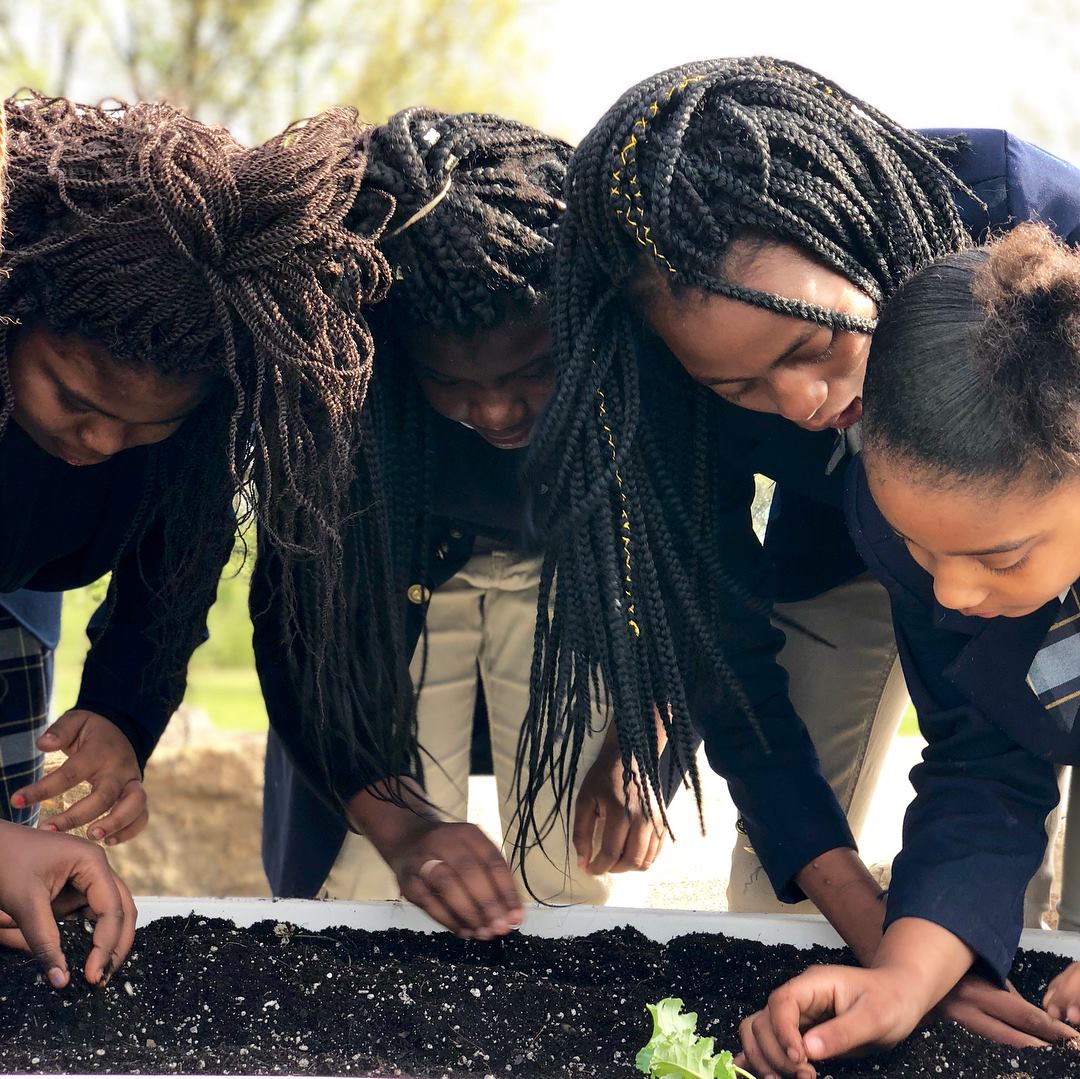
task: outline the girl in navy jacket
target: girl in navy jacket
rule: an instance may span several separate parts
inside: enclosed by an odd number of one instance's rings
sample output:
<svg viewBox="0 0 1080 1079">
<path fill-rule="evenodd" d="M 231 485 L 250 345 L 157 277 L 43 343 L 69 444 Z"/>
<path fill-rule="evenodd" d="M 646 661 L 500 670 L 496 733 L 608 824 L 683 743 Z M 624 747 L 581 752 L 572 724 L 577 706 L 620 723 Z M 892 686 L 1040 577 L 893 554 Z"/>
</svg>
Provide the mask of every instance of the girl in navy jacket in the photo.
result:
<svg viewBox="0 0 1080 1079">
<path fill-rule="evenodd" d="M 912 777 L 916 794 L 905 820 L 903 850 L 895 861 L 882 938 L 869 970 L 818 967 L 791 982 L 770 999 L 768 1025 L 744 1024 L 744 1044 L 776 1069 L 811 1075 L 812 1066 L 770 1057 L 768 1047 L 790 1049 L 803 1061 L 899 1041 L 969 968 L 1005 983 L 1021 929 L 1023 890 L 1043 855 L 1046 818 L 1058 800 L 1055 765 L 1080 763 L 1080 544 L 1080 254 L 1059 244 L 1045 226 L 1028 224 L 988 246 L 947 257 L 919 273 L 888 305 L 875 337 L 864 389 L 864 460 L 850 469 L 848 501 L 851 531 L 861 555 L 890 592 L 903 668 L 928 746 Z M 1080 971 L 1072 968 L 1051 985 L 1044 1001 L 1054 1019 L 1080 1020 Z M 820 1024 L 799 1038 L 798 1021 Z"/>
</svg>

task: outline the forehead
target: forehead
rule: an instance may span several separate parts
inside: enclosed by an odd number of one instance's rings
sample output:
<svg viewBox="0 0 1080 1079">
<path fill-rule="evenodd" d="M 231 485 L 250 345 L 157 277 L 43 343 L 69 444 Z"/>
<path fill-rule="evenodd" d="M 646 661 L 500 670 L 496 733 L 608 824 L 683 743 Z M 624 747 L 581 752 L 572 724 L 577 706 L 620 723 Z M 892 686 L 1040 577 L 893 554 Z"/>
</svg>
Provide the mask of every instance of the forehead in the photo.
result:
<svg viewBox="0 0 1080 1079">
<path fill-rule="evenodd" d="M 119 417 L 137 422 L 152 422 L 173 417 L 188 410 L 203 397 L 209 385 L 208 376 L 201 372 L 168 377 L 148 367 L 134 367 L 117 362 L 102 344 L 76 334 L 58 334 L 43 325 L 36 325 L 20 334 L 15 345 L 29 363 L 41 365 L 68 390 L 85 398 Z"/>
<path fill-rule="evenodd" d="M 553 344 L 546 314 L 505 323 L 493 329 L 470 335 L 440 334 L 424 329 L 410 333 L 406 338 L 406 347 L 412 361 L 424 367 L 458 379 L 482 380 L 510 372 L 550 353 Z"/>
<path fill-rule="evenodd" d="M 877 505 L 892 527 L 927 550 L 943 552 L 984 549 L 1012 542 L 1052 528 L 1064 506 L 1075 508 L 1078 491 L 1070 484 L 1060 484 L 1047 492 L 1025 478 L 1009 484 L 964 483 L 961 479 L 938 482 L 915 465 L 864 451 L 868 485 Z"/>
</svg>

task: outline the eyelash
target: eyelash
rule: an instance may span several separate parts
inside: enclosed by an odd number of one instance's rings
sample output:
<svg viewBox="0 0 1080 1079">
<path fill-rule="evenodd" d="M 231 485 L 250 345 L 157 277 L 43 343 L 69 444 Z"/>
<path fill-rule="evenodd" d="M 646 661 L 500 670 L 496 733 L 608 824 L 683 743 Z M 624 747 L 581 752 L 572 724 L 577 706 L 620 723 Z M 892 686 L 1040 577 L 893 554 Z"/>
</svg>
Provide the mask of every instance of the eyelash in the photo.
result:
<svg viewBox="0 0 1080 1079">
<path fill-rule="evenodd" d="M 1030 557 L 1030 551 L 1016 562 L 1006 567 L 1000 568 L 985 566 L 984 568 L 994 575 L 1007 575 L 1021 569 L 1028 561 Z"/>
<path fill-rule="evenodd" d="M 819 355 L 812 359 L 804 361 L 793 361 L 797 364 L 803 363 L 814 366 L 827 362 L 832 356 L 835 335 L 830 340 L 829 345 Z M 757 381 L 753 380 L 743 385 L 739 390 L 720 394 L 727 400 L 736 403 L 748 394 Z"/>
</svg>

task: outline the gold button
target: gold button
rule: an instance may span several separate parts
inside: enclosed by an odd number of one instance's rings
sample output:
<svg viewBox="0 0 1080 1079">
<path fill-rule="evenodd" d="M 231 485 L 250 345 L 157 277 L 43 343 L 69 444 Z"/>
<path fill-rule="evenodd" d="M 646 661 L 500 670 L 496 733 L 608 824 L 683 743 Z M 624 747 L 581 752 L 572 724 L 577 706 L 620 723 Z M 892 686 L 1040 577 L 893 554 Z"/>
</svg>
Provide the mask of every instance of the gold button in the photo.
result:
<svg viewBox="0 0 1080 1079">
<path fill-rule="evenodd" d="M 737 832 L 743 835 L 747 835 L 747 830 L 745 822 L 743 818 L 739 817 L 736 822 L 736 828 Z"/>
<path fill-rule="evenodd" d="M 407 596 L 410 602 L 419 605 L 426 603 L 430 598 L 430 590 L 420 584 L 412 584 L 407 591 Z"/>
</svg>

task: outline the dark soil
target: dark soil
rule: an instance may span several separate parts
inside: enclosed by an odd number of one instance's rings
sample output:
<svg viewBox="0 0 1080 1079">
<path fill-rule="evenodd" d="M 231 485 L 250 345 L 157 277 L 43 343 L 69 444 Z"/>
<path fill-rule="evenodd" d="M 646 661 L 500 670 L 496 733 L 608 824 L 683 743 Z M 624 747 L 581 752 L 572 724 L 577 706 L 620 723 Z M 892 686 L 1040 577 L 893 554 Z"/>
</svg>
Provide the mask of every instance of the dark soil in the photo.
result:
<svg viewBox="0 0 1080 1079">
<path fill-rule="evenodd" d="M 498 943 L 463 942 L 447 934 L 337 930 L 313 932 L 269 921 L 245 930 L 223 921 L 192 917 L 163 919 L 139 930 L 133 954 L 104 990 L 89 990 L 80 980 L 60 993 L 41 983 L 29 959 L 10 953 L 0 954 L 0 1070 L 7 1072 L 295 1073 L 386 1076 L 632 1079 L 634 1056 L 650 1035 L 645 1003 L 676 995 L 699 1014 L 699 1032 L 715 1036 L 719 1047 L 737 1048 L 737 1022 L 762 1004 L 769 990 L 813 962 L 844 960 L 841 952 L 767 945 L 699 933 L 658 945 L 631 928 L 558 941 L 516 934 Z M 822 1067 L 821 1076 L 1048 1079 L 1080 1076 L 1080 1055 L 1066 1048 L 1020 1051 L 994 1046 L 949 1024 L 917 1033 L 888 1055 Z M 1066 960 L 1037 953 L 1020 954 L 1013 976 L 1018 988 L 1035 1001 Z M 72 966 L 89 941 L 81 926 L 64 927 Z"/>
</svg>

